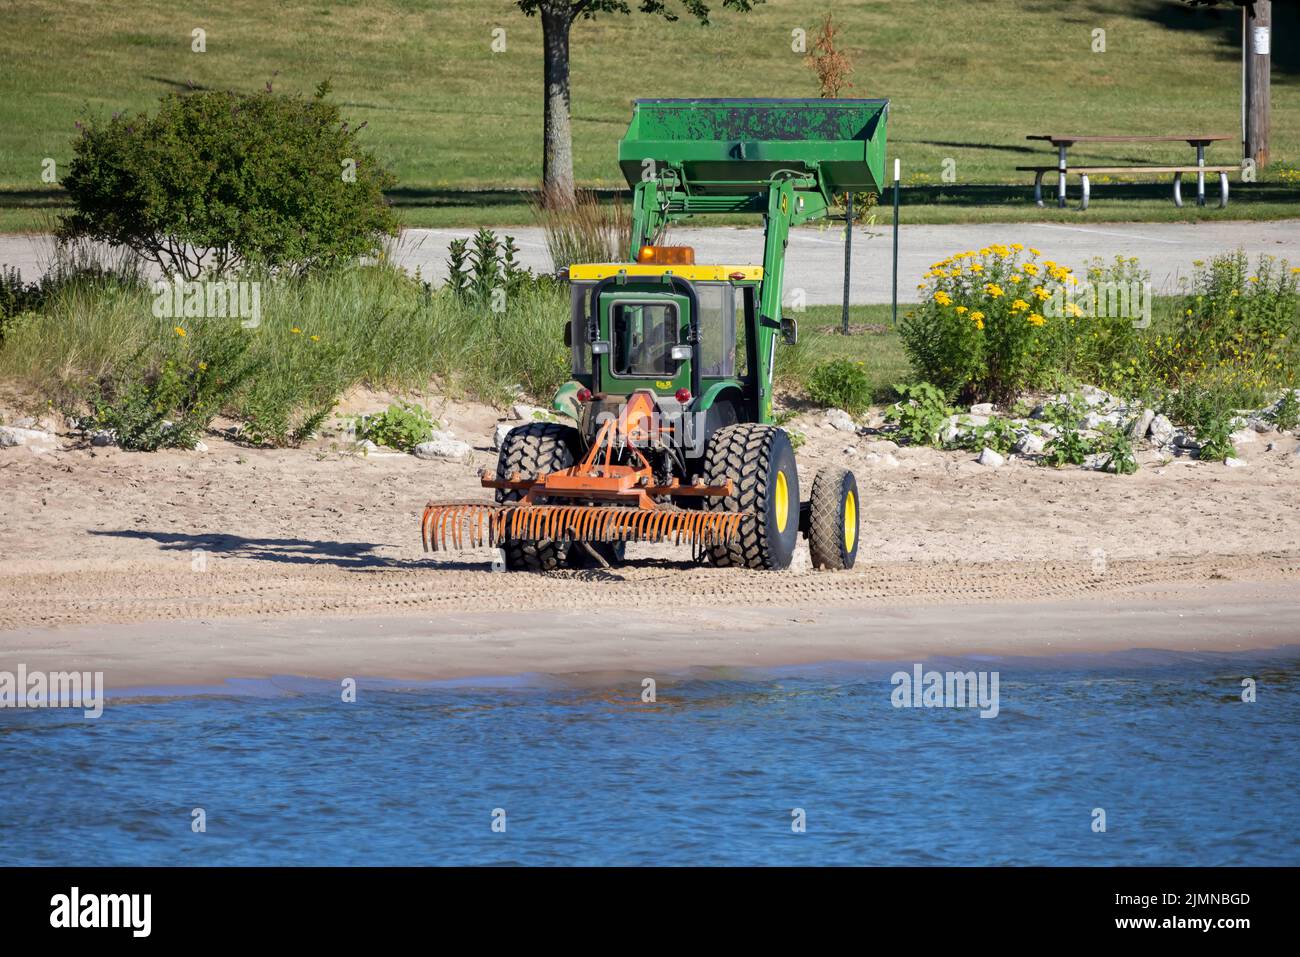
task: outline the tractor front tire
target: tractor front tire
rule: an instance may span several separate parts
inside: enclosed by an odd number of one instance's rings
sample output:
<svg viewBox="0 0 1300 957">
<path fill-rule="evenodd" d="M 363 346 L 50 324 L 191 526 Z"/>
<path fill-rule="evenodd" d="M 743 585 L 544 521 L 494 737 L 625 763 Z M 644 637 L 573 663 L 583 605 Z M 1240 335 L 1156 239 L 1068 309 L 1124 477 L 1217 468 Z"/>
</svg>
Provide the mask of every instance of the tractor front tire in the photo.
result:
<svg viewBox="0 0 1300 957">
<path fill-rule="evenodd" d="M 811 496 L 808 533 L 811 561 L 814 568 L 841 570 L 852 568 L 856 560 L 859 528 L 858 491 L 854 473 L 841 467 L 827 467 L 818 471 L 814 479 Z"/>
<path fill-rule="evenodd" d="M 787 434 L 777 426 L 753 423 L 743 423 L 720 428 L 710 437 L 704 461 L 704 478 L 708 485 L 721 485 L 730 480 L 733 486 L 732 495 L 709 500 L 708 510 L 747 513 L 740 523 L 738 540 L 726 545 L 712 546 L 705 551 L 706 560 L 717 566 L 781 571 L 789 567 L 798 538 L 800 501 L 795 456 Z"/>
<path fill-rule="evenodd" d="M 578 448 L 579 436 L 575 428 L 549 422 L 531 422 L 515 428 L 507 434 L 500 448 L 496 476 L 498 480 L 508 480 L 515 473 L 526 480 L 574 466 L 575 460 L 574 449 Z M 500 543 L 505 553 L 507 568 L 512 570 L 549 571 L 564 565 L 570 546 L 568 542 L 557 540 L 526 540 L 510 538 Z M 525 493 L 515 489 L 497 489 L 496 500 L 500 503 L 518 501 Z"/>
</svg>

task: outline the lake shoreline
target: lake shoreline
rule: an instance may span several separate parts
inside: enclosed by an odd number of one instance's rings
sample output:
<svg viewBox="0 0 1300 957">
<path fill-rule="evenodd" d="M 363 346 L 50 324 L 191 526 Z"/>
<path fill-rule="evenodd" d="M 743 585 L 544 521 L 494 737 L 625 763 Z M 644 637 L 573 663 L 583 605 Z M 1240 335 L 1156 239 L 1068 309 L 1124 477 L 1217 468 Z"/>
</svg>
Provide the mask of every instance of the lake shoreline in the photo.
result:
<svg viewBox="0 0 1300 957">
<path fill-rule="evenodd" d="M 682 672 L 686 669 L 797 666 L 822 662 L 919 661 L 935 657 L 993 655 L 1040 656 L 1153 649 L 1183 652 L 1258 651 L 1295 643 L 1300 636 L 1293 581 L 1163 584 L 1152 592 L 1055 601 L 956 603 L 890 607 L 744 605 L 667 609 L 661 614 L 621 614 L 610 609 L 453 612 L 437 615 L 316 618 L 230 618 L 22 628 L 4 633 L 0 669 L 102 671 L 107 689 L 182 688 L 288 675 L 319 679 L 373 679 L 433 681 L 549 674 L 593 686 L 632 676 Z"/>
</svg>

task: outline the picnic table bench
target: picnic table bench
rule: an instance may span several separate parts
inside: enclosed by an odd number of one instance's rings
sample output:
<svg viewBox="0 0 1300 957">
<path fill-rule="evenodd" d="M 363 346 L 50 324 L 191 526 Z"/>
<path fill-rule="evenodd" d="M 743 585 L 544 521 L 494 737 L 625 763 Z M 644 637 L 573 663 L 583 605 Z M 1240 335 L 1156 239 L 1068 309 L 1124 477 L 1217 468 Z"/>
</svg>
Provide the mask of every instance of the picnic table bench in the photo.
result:
<svg viewBox="0 0 1300 957">
<path fill-rule="evenodd" d="M 1090 197 L 1090 176 L 1114 174 L 1173 174 L 1173 201 L 1178 208 L 1183 206 L 1181 187 L 1183 175 L 1193 173 L 1197 175 L 1197 206 L 1205 206 L 1205 174 L 1218 174 L 1220 185 L 1220 208 L 1226 207 L 1228 200 L 1228 174 L 1239 166 L 1205 166 L 1205 148 L 1213 142 L 1237 138 L 1229 134 L 1191 135 L 1109 135 L 1032 134 L 1026 139 L 1050 142 L 1059 152 L 1056 166 L 1018 166 L 1015 170 L 1034 172 L 1034 196 L 1037 206 L 1043 206 L 1042 181 L 1044 174 L 1055 172 L 1058 176 L 1058 207 L 1064 208 L 1066 204 L 1066 178 L 1069 173 L 1077 174 L 1081 181 L 1081 209 L 1088 209 Z M 1077 144 L 1157 143 L 1158 142 L 1186 142 L 1196 149 L 1196 165 L 1094 166 L 1068 166 L 1067 149 Z"/>
</svg>

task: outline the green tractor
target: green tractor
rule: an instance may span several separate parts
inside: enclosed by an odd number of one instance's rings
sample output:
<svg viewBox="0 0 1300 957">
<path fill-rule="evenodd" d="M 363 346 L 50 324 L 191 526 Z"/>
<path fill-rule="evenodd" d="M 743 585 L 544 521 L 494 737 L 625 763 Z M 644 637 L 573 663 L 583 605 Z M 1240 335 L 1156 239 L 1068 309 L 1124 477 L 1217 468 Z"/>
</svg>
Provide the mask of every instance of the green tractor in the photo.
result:
<svg viewBox="0 0 1300 957">
<path fill-rule="evenodd" d="M 851 569 L 858 551 L 859 495 L 853 472 L 834 466 L 816 473 L 808 501 L 802 500 L 793 447 L 785 431 L 773 423 L 772 388 L 775 348 L 797 340 L 796 320 L 781 313 L 785 249 L 791 227 L 827 216 L 835 194 L 882 190 L 887 100 L 654 99 L 636 101 L 631 124 L 619 147 L 619 163 L 635 195 L 628 262 L 571 265 L 572 317 L 564 336 L 572 355 L 573 378 L 555 396 L 553 407 L 574 424 L 532 421 L 507 433 L 494 474 L 483 474 L 482 485 L 496 490 L 495 503 L 429 503 L 422 518 L 425 548 L 498 547 L 505 567 L 545 572 L 577 560 L 617 561 L 627 541 L 670 541 L 692 545 L 697 560 L 715 565 L 760 569 L 787 569 L 801 533 L 807 536 L 815 568 Z M 692 248 L 659 244 L 669 224 L 696 215 L 761 214 L 766 224 L 763 265 L 696 265 Z"/>
</svg>

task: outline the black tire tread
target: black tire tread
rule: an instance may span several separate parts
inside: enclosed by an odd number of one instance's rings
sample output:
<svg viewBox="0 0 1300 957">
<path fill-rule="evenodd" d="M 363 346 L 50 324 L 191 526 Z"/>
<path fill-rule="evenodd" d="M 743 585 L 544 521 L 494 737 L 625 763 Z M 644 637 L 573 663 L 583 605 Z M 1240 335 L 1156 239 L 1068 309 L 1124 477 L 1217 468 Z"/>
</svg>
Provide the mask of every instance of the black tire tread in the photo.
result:
<svg viewBox="0 0 1300 957">
<path fill-rule="evenodd" d="M 704 464 L 706 484 L 719 485 L 730 479 L 733 483 L 733 493 L 725 498 L 710 500 L 709 509 L 713 511 L 741 511 L 751 513 L 740 523 L 739 538 L 734 543 L 706 548 L 706 559 L 715 566 L 764 569 L 773 567 L 772 547 L 767 538 L 766 522 L 753 516 L 766 516 L 769 491 L 767 487 L 775 436 L 780 430 L 775 426 L 757 423 L 742 423 L 721 428 L 710 438 Z"/>
<path fill-rule="evenodd" d="M 842 491 L 845 477 L 850 471 L 844 468 L 831 466 L 820 469 L 814 479 L 810 500 L 809 531 L 808 537 L 812 567 L 833 570 L 841 570 L 845 568 L 843 549 Z"/>
<path fill-rule="evenodd" d="M 527 423 L 510 430 L 499 450 L 496 478 L 503 481 L 515 473 L 526 480 L 573 466 L 575 460 L 574 450 L 577 446 L 578 434 L 576 429 L 557 423 L 540 421 Z M 568 543 L 554 540 L 531 541 L 508 539 L 500 543 L 506 554 L 507 567 L 532 571 L 549 571 L 562 566 L 567 559 Z M 500 503 L 518 501 L 525 493 L 514 489 L 497 489 L 496 500 Z"/>
</svg>

